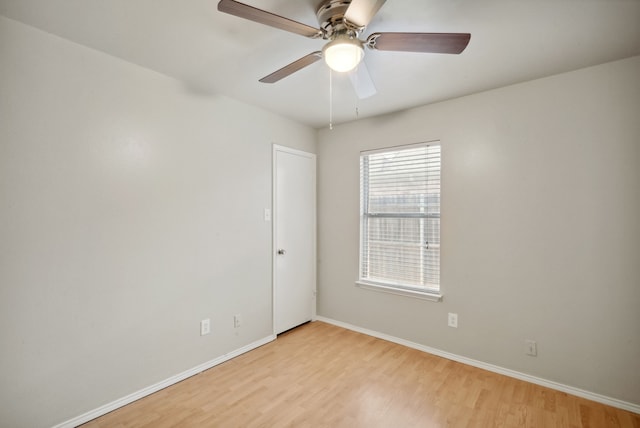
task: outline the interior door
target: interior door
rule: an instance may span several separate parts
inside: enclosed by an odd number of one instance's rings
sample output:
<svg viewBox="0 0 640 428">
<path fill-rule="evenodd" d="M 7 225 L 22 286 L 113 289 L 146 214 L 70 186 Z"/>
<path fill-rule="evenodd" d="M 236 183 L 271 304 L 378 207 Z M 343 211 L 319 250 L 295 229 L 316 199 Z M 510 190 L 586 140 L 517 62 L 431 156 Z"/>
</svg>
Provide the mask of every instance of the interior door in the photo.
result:
<svg viewBox="0 0 640 428">
<path fill-rule="evenodd" d="M 273 155 L 274 161 L 274 319 L 274 333 L 278 334 L 315 318 L 316 259 L 316 159 L 314 154 L 274 145 Z"/>
</svg>

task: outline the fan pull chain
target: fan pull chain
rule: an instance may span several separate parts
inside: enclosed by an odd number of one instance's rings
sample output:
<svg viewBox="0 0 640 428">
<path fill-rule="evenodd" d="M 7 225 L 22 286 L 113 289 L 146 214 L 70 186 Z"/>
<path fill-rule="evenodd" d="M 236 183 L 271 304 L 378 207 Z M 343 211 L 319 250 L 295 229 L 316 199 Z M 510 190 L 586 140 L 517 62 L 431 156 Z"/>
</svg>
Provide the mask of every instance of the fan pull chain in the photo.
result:
<svg viewBox="0 0 640 428">
<path fill-rule="evenodd" d="M 355 81 L 354 88 L 359 86 L 360 84 L 359 76 L 358 72 L 360 65 L 360 63 L 353 72 L 353 77 L 354 75 Z M 356 95 L 355 106 L 355 115 L 357 121 L 359 118 L 359 107 L 360 97 Z"/>
<path fill-rule="evenodd" d="M 333 101 L 332 96 L 333 92 L 332 77 L 332 71 L 330 67 L 329 70 L 329 129 L 333 131 Z"/>
</svg>

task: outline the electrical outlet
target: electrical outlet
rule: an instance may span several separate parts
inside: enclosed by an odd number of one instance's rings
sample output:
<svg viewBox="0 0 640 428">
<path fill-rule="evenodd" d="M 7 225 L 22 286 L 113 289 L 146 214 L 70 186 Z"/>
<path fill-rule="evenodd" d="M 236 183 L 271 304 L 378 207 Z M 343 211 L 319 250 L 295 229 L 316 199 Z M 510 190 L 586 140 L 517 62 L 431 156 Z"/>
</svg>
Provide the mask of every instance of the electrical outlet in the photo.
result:
<svg viewBox="0 0 640 428">
<path fill-rule="evenodd" d="M 201 336 L 206 335 L 210 333 L 210 319 L 205 319 L 200 321 L 200 334 Z"/>
<path fill-rule="evenodd" d="M 533 356 L 537 356 L 537 342 L 533 340 L 525 340 L 525 351 L 526 355 Z"/>
<path fill-rule="evenodd" d="M 457 328 L 458 326 L 458 314 L 454 313 L 448 313 L 448 326 L 450 327 Z"/>
<path fill-rule="evenodd" d="M 242 318 L 241 314 L 238 314 L 234 315 L 234 328 L 237 328 L 241 326 L 242 324 Z"/>
</svg>

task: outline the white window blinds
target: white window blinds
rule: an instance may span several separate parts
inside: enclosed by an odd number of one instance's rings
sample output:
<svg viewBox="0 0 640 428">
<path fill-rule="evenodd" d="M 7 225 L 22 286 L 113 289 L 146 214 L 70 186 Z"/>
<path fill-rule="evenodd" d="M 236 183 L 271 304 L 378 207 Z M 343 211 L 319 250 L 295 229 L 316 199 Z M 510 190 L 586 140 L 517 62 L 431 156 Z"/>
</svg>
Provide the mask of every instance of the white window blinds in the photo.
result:
<svg viewBox="0 0 640 428">
<path fill-rule="evenodd" d="M 439 292 L 440 276 L 440 197 L 441 151 L 440 143 L 431 143 L 407 146 L 380 151 L 362 152 L 360 158 L 361 196 L 360 211 L 361 227 L 360 274 L 359 280 L 385 286 L 432 292 Z"/>
</svg>

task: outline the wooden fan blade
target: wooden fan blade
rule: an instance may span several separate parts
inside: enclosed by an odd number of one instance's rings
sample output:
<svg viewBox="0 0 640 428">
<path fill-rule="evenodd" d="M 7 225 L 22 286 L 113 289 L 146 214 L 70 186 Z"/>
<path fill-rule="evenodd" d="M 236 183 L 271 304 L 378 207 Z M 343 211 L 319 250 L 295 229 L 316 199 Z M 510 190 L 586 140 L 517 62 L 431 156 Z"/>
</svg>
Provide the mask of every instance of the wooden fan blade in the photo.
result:
<svg viewBox="0 0 640 428">
<path fill-rule="evenodd" d="M 378 93 L 364 61 L 362 60 L 355 70 L 349 73 L 349 77 L 351 81 L 353 87 L 359 99 L 365 99 L 370 97 Z"/>
<path fill-rule="evenodd" d="M 378 11 L 384 4 L 387 0 L 352 0 L 344 16 L 345 19 L 351 23 L 359 27 L 363 27 L 367 26 Z"/>
<path fill-rule="evenodd" d="M 300 70 L 305 67 L 314 63 L 322 58 L 322 51 L 316 51 L 301 58 L 270 74 L 266 76 L 259 80 L 260 82 L 265 83 L 274 83 Z"/>
<path fill-rule="evenodd" d="M 469 42 L 471 35 L 467 33 L 374 33 L 367 38 L 366 45 L 374 49 L 386 51 L 401 51 L 431 53 L 459 54 L 465 49 Z"/>
<path fill-rule="evenodd" d="M 221 0 L 218 4 L 218 10 L 222 12 L 226 13 L 266 25 L 294 33 L 311 38 L 322 37 L 322 30 L 298 22 L 233 0 Z"/>
</svg>

